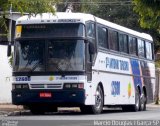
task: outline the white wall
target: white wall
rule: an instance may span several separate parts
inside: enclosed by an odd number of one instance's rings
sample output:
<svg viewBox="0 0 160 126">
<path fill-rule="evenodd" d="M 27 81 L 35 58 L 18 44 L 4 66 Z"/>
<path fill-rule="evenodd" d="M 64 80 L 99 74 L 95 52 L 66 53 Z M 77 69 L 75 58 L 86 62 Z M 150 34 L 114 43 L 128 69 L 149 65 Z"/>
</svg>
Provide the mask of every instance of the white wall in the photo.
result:
<svg viewBox="0 0 160 126">
<path fill-rule="evenodd" d="M 11 84 L 12 78 L 11 79 L 12 71 L 11 67 L 8 62 L 9 61 L 7 57 L 7 46 L 1 45 L 0 46 L 0 103 L 11 103 L 11 86 L 12 88 Z"/>
</svg>

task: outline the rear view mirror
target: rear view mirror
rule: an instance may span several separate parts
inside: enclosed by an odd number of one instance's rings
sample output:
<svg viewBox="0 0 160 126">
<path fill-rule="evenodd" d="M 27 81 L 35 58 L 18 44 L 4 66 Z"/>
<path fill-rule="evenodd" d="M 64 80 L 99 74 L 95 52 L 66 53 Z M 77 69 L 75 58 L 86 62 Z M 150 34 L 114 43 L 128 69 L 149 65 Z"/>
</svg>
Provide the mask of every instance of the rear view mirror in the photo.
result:
<svg viewBox="0 0 160 126">
<path fill-rule="evenodd" d="M 95 49 L 94 44 L 90 42 L 89 45 L 89 53 L 93 55 L 94 53 L 95 55 Z"/>
<path fill-rule="evenodd" d="M 11 56 L 11 43 L 8 44 L 7 55 L 8 57 Z"/>
</svg>

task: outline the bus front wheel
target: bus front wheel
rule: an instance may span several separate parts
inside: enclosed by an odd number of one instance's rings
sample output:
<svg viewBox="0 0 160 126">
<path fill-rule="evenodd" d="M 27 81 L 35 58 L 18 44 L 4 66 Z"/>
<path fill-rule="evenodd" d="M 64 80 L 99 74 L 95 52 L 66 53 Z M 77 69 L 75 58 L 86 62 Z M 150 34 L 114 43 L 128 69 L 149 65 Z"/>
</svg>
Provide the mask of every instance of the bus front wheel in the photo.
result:
<svg viewBox="0 0 160 126">
<path fill-rule="evenodd" d="M 82 106 L 81 108 L 81 112 L 84 113 L 99 114 L 103 111 L 104 97 L 102 89 L 100 85 L 97 87 L 95 98 L 95 105 L 87 106 Z"/>
</svg>

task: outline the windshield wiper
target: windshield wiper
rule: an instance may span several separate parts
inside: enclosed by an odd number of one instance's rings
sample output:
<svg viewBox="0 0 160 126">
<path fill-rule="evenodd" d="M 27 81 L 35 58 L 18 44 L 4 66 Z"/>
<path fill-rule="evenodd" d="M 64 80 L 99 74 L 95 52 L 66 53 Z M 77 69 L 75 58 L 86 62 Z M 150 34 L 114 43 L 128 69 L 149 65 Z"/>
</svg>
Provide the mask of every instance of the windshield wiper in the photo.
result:
<svg viewBox="0 0 160 126">
<path fill-rule="evenodd" d="M 37 67 L 39 65 L 40 61 L 38 61 L 38 62 L 34 64 L 34 65 L 29 72 L 33 72 Z"/>
</svg>

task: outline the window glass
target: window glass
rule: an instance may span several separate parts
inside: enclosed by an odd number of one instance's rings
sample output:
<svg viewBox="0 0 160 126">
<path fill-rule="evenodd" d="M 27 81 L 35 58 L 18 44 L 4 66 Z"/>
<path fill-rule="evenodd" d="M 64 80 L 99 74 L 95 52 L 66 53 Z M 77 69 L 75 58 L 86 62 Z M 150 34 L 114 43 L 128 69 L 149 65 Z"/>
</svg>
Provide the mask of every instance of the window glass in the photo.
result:
<svg viewBox="0 0 160 126">
<path fill-rule="evenodd" d="M 147 42 L 146 43 L 146 58 L 151 60 L 152 58 L 152 48 L 151 43 Z"/>
<path fill-rule="evenodd" d="M 138 55 L 141 57 L 145 57 L 144 48 L 144 41 L 140 39 L 138 39 Z"/>
<path fill-rule="evenodd" d="M 95 28 L 95 23 L 93 22 L 87 22 L 86 25 L 86 30 L 87 38 L 89 41 L 89 42 L 93 43 L 95 50 L 96 52 L 97 48 L 96 50 L 97 46 L 95 36 L 96 36 L 95 31 L 96 31 Z M 95 58 L 95 54 L 91 55 L 90 56 L 90 60 L 92 58 L 93 61 Z"/>
<path fill-rule="evenodd" d="M 108 35 L 110 49 L 115 50 L 119 51 L 118 50 L 118 44 L 117 39 L 118 41 L 117 36 L 118 38 L 117 33 L 118 32 L 111 30 L 109 30 L 109 37 Z"/>
<path fill-rule="evenodd" d="M 86 24 L 87 36 L 88 37 L 95 38 L 95 27 L 94 23 L 90 22 Z"/>
<path fill-rule="evenodd" d="M 107 29 L 100 26 L 98 26 L 98 44 L 100 47 L 107 48 L 108 47 L 107 44 L 108 46 L 107 41 Z"/>
<path fill-rule="evenodd" d="M 41 72 L 45 71 L 44 56 L 45 54 L 44 53 L 45 41 L 41 40 L 22 40 L 24 41 L 20 40 L 22 41 L 16 41 L 15 44 L 15 64 L 13 68 L 14 71 L 19 72 L 32 72 L 34 71 L 39 72 L 37 71 Z"/>
<path fill-rule="evenodd" d="M 137 43 L 136 38 L 132 37 L 129 36 L 129 46 L 130 54 L 135 55 L 137 55 Z"/>
<path fill-rule="evenodd" d="M 128 46 L 127 35 L 123 34 L 119 34 L 119 41 L 120 51 L 126 53 L 128 53 Z"/>
<path fill-rule="evenodd" d="M 65 24 L 67 23 L 61 24 L 63 23 L 58 23 L 54 24 L 31 24 L 23 25 L 22 28 L 22 33 L 21 37 L 81 37 L 85 35 L 84 29 L 84 25 L 83 24 L 69 23 Z"/>
</svg>

